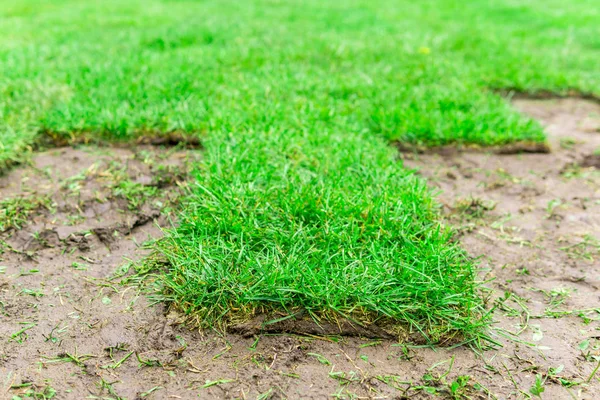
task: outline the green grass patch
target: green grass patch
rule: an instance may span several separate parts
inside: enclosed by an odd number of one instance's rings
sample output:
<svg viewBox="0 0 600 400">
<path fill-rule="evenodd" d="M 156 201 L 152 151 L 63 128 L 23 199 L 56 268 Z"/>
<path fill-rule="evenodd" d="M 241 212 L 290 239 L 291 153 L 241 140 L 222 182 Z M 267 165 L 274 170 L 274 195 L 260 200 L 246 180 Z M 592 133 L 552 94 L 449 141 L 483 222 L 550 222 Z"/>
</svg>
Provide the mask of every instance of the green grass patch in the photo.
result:
<svg viewBox="0 0 600 400">
<path fill-rule="evenodd" d="M 59 142 L 80 138 L 124 140 L 140 135 L 176 133 L 203 136 L 217 130 L 307 129 L 316 133 L 324 125 L 342 132 L 370 131 L 394 140 L 427 145 L 462 143 L 496 145 L 519 141 L 544 141 L 540 125 L 518 114 L 494 89 L 512 88 L 518 91 L 567 93 L 570 89 L 598 95 L 598 18 L 595 0 L 579 0 L 572 2 L 534 0 L 524 4 L 510 0 L 472 1 L 459 7 L 453 1 L 380 1 L 352 0 L 343 2 L 309 0 L 267 1 L 136 0 L 92 2 L 80 0 L 25 0 L 0 4 L 0 102 L 0 164 L 15 158 L 30 146 L 39 131 Z"/>
<path fill-rule="evenodd" d="M 0 232 L 3 232 L 9 229 L 21 229 L 25 223 L 26 224 L 29 219 L 29 217 L 41 208 L 49 209 L 51 206 L 51 201 L 49 197 L 36 196 L 30 195 L 32 196 L 17 197 L 13 197 L 0 200 Z"/>
<path fill-rule="evenodd" d="M 160 280 L 168 291 L 164 298 L 191 315 L 203 326 L 223 326 L 262 313 L 306 311 L 317 320 L 347 318 L 366 325 L 381 320 L 385 323 L 401 321 L 404 325 L 427 335 L 434 341 L 460 332 L 470 337 L 485 323 L 483 306 L 477 290 L 473 264 L 459 247 L 451 242 L 451 233 L 439 225 L 437 206 L 424 182 L 398 164 L 394 151 L 381 140 L 366 134 L 331 133 L 324 135 L 307 135 L 291 132 L 213 136 L 206 142 L 206 157 L 198 167 L 202 172 L 194 193 L 188 200 L 181 215 L 180 226 L 159 243 L 159 251 L 168 257 L 170 268 Z"/>
<path fill-rule="evenodd" d="M 452 233 L 440 225 L 437 206 L 423 182 L 403 167 L 388 144 L 390 140 L 417 146 L 471 145 L 500 146 L 512 143 L 544 143 L 541 125 L 517 113 L 499 92 L 508 88 L 521 92 L 566 94 L 572 92 L 599 95 L 600 18 L 595 0 L 472 1 L 459 5 L 453 1 L 294 0 L 284 1 L 109 0 L 101 2 L 77 0 L 24 0 L 0 4 L 0 166 L 18 162 L 42 134 L 57 142 L 89 140 L 130 140 L 147 135 L 201 139 L 206 148 L 204 160 L 197 165 L 192 193 L 182 206 L 181 225 L 158 244 L 171 266 L 162 277 L 164 296 L 203 325 L 226 324 L 264 311 L 290 313 L 303 309 L 317 319 L 349 318 L 367 324 L 385 320 L 399 323 L 436 341 L 453 334 L 476 339 L 487 322 L 477 290 L 474 265 L 452 240 Z M 136 193 L 136 187 L 122 187 L 123 193 Z"/>
</svg>

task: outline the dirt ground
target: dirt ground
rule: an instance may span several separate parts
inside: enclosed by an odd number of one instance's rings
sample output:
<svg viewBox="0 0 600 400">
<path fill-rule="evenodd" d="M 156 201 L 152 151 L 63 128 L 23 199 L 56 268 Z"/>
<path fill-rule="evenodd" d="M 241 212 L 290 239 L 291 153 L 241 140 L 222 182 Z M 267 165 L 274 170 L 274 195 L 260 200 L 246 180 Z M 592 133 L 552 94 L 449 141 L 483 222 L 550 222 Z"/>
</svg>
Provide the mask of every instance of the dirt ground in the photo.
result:
<svg viewBox="0 0 600 400">
<path fill-rule="evenodd" d="M 462 244 L 474 256 L 479 256 L 496 323 L 490 335 L 504 346 L 478 354 L 466 347 L 448 349 L 417 347 L 388 340 L 286 335 L 239 336 L 189 330 L 178 324 L 176 315 L 167 315 L 162 304 L 155 305 L 134 286 L 121 285 L 113 278 L 131 260 L 139 259 L 150 251 L 143 243 L 162 234 L 159 225 L 169 225 L 168 215 L 185 185 L 188 161 L 199 156 L 196 152 L 145 146 L 133 150 L 86 147 L 56 149 L 35 155 L 31 165 L 18 168 L 0 179 L 0 199 L 26 198 L 32 211 L 25 222 L 0 234 L 0 395 L 9 399 L 32 398 L 81 399 L 167 399 L 218 398 L 260 399 L 387 398 L 529 398 L 538 393 L 545 399 L 594 399 L 600 391 L 598 368 L 600 357 L 600 159 L 600 105 L 589 101 L 566 99 L 562 100 L 517 100 L 514 106 L 545 124 L 552 148 L 551 154 L 500 155 L 479 153 L 401 154 L 405 164 L 416 169 L 438 189 L 448 223 L 458 227 Z"/>
</svg>

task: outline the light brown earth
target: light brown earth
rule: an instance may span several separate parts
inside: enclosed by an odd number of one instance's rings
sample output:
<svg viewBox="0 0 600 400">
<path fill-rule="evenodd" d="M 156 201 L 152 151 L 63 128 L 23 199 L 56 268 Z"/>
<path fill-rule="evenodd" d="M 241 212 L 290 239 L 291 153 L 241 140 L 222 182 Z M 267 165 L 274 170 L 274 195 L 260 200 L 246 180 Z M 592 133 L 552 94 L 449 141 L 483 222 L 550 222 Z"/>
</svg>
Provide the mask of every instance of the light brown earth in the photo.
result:
<svg viewBox="0 0 600 400">
<path fill-rule="evenodd" d="M 35 155 L 31 166 L 20 167 L 0 179 L 0 200 L 26 195 L 48 206 L 37 209 L 22 228 L 1 233 L 0 276 L 0 395 L 8 398 L 105 399 L 161 399 L 224 398 L 259 399 L 388 398 L 427 398 L 433 393 L 442 398 L 528 398 L 538 374 L 542 399 L 595 399 L 600 391 L 600 374 L 593 374 L 600 361 L 600 134 L 600 105 L 587 101 L 566 99 L 548 101 L 518 100 L 514 106 L 545 124 L 553 152 L 549 154 L 497 155 L 480 153 L 402 154 L 406 166 L 417 168 L 433 187 L 439 187 L 446 220 L 459 228 L 462 245 L 474 256 L 482 255 L 481 266 L 496 321 L 492 336 L 504 346 L 479 355 L 469 348 L 435 349 L 416 347 L 387 340 L 283 335 L 240 336 L 188 330 L 177 323 L 177 315 L 165 315 L 164 305 L 155 305 L 134 286 L 121 285 L 111 278 L 130 259 L 139 259 L 149 252 L 141 244 L 162 234 L 156 224 L 168 224 L 166 216 L 184 188 L 188 159 L 198 157 L 196 152 L 146 147 L 133 150 L 85 147 L 57 149 Z M 122 187 L 146 190 L 143 195 L 124 198 Z"/>
</svg>

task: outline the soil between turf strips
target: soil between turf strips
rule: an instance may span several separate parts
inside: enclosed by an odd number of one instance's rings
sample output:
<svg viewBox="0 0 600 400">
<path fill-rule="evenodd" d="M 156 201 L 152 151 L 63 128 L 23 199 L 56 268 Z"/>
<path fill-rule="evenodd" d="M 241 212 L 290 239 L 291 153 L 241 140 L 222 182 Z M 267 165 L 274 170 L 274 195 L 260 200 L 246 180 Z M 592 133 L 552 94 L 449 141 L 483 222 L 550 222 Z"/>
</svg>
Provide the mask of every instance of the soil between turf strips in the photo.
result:
<svg viewBox="0 0 600 400">
<path fill-rule="evenodd" d="M 151 207 L 134 212 L 119 199 L 98 204 L 84 201 L 83 218 L 75 227 L 65 224 L 63 219 L 42 212 L 20 231 L 5 240 L 24 253 L 4 252 L 1 264 L 7 270 L 0 277 L 1 322 L 0 373 L 3 395 L 9 396 L 52 386 L 60 399 L 77 399 L 93 396 L 108 398 L 253 398 L 266 393 L 268 398 L 325 398 L 333 395 L 396 398 L 429 396 L 415 386 L 426 384 L 446 393 L 442 382 L 421 379 L 433 364 L 454 357 L 454 364 L 445 381 L 450 383 L 459 375 L 471 376 L 465 390 L 474 398 L 489 398 L 484 392 L 473 389 L 476 381 L 500 398 L 519 398 L 531 388 L 537 374 L 547 375 L 548 368 L 565 367 L 557 376 L 574 381 L 586 381 L 597 364 L 584 358 L 577 345 L 588 338 L 593 348 L 600 324 L 596 320 L 586 324 L 577 313 L 556 318 L 534 318 L 549 308 L 552 293 L 570 293 L 554 311 L 595 308 L 599 305 L 600 250 L 590 241 L 584 243 L 585 235 L 600 236 L 600 172 L 594 168 L 600 143 L 600 105 L 569 99 L 554 101 L 518 100 L 515 106 L 545 123 L 553 150 L 552 154 L 498 155 L 479 153 L 435 155 L 402 154 L 406 166 L 418 168 L 431 184 L 444 190 L 440 196 L 448 221 L 461 229 L 460 241 L 473 256 L 482 255 L 483 278 L 496 278 L 487 285 L 494 289 L 491 303 L 507 292 L 520 296 L 531 317 L 523 330 L 524 310 L 510 299 L 495 311 L 496 326 L 514 332 L 522 330 L 518 339 L 531 345 L 494 336 L 506 346 L 483 354 L 484 361 L 467 348 L 447 349 L 404 348 L 394 341 L 353 338 L 322 338 L 285 335 L 239 336 L 189 330 L 177 324 L 177 315 L 167 315 L 163 305 L 153 305 L 134 288 L 108 285 L 107 279 L 123 262 L 123 257 L 138 259 L 148 253 L 137 245 L 149 237 L 160 237 L 160 229 L 150 222 L 158 215 Z M 102 153 L 66 148 L 36 155 L 34 166 L 21 168 L 0 179 L 1 198 L 23 193 L 23 180 L 39 191 L 46 190 L 39 170 L 46 168 L 55 182 L 76 175 L 105 158 L 131 163 L 130 176 L 142 182 L 151 182 L 153 173 L 135 159 L 131 150 L 115 149 Z M 68 240 L 69 234 L 99 228 L 113 229 L 109 242 L 100 235 L 89 235 L 85 245 Z M 593 398 L 600 386 L 595 376 L 590 383 L 569 389 L 575 398 Z M 546 379 L 544 398 L 570 397 L 555 377 Z M 50 247 L 31 240 L 31 232 L 57 231 L 57 240 L 46 234 Z M 99 176 L 86 183 L 90 199 L 101 186 Z M 23 322 L 37 323 L 15 339 L 10 336 L 27 326 Z M 434 377 L 445 373 L 448 363 L 433 369 Z M 183 152 L 166 158 L 175 164 L 182 161 Z M 87 270 L 73 269 L 73 261 L 87 265 Z M 43 292 L 44 296 L 33 296 L 24 289 Z M 82 362 L 66 362 L 67 353 Z M 136 354 L 151 366 L 141 366 Z M 599 314 L 592 312 L 584 315 L 595 319 Z M 50 183 L 50 191 L 63 189 Z M 39 273 L 21 274 L 35 268 Z M 31 387 L 13 387 L 25 383 Z"/>
</svg>

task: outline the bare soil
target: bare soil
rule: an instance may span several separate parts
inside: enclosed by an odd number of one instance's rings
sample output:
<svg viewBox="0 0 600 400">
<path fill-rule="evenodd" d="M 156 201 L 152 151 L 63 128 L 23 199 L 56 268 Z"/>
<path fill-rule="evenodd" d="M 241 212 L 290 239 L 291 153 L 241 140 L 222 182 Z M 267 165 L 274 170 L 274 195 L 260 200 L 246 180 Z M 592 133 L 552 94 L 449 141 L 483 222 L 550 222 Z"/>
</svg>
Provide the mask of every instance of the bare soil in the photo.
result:
<svg viewBox="0 0 600 400">
<path fill-rule="evenodd" d="M 548 154 L 509 154 L 464 153 L 430 154 L 402 153 L 405 165 L 416 168 L 437 189 L 447 222 L 459 228 L 459 239 L 472 256 L 479 256 L 496 325 L 490 335 L 504 346 L 478 354 L 469 348 L 427 348 L 371 338 L 306 335 L 261 334 L 252 336 L 185 329 L 177 315 L 167 313 L 163 304 L 154 304 L 134 286 L 121 285 L 111 277 L 131 260 L 139 259 L 150 252 L 143 242 L 159 237 L 179 194 L 184 190 L 188 159 L 196 157 L 197 152 L 141 146 L 135 150 L 85 147 L 58 149 L 35 155 L 32 165 L 18 168 L 0 179 L 0 199 L 35 195 L 51 199 L 36 209 L 22 229 L 10 229 L 0 235 L 0 355 L 0 397 L 78 399 L 147 399 L 238 398 L 242 399 L 405 398 L 529 398 L 537 377 L 542 399 L 593 399 L 600 390 L 599 374 L 594 373 L 600 354 L 600 240 L 600 104 L 582 100 L 517 100 L 514 106 L 545 124 L 553 151 Z M 148 189 L 146 198 L 123 192 L 123 181 Z"/>
</svg>

